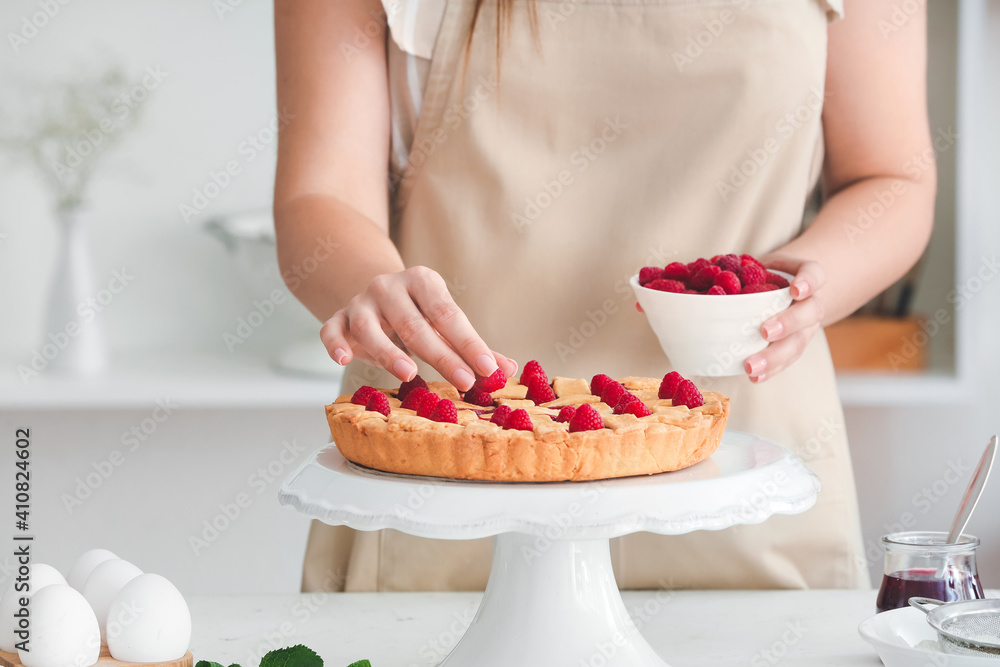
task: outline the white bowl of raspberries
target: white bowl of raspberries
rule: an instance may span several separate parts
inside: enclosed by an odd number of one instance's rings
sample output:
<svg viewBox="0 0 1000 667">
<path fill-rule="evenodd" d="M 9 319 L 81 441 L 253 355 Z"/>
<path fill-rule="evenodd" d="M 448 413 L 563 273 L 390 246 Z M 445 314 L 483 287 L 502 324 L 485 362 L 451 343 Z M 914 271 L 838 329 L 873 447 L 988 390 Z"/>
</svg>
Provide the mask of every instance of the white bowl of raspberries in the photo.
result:
<svg viewBox="0 0 1000 667">
<path fill-rule="evenodd" d="M 789 307 L 792 301 L 789 288 L 790 274 L 767 270 L 760 261 L 750 255 L 725 254 L 706 259 L 701 258 L 689 263 L 673 262 L 664 267 L 645 267 L 630 280 L 637 299 L 671 364 L 682 374 L 713 377 L 740 375 L 746 358 L 766 348 L 768 344 L 759 331 L 762 323 Z"/>
</svg>

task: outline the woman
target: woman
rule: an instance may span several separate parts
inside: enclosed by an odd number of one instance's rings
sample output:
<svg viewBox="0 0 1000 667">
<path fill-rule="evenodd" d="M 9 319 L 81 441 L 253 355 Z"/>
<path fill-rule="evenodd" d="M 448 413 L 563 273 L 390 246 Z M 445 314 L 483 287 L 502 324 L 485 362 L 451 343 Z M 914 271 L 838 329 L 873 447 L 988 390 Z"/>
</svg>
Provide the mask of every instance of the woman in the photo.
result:
<svg viewBox="0 0 1000 667">
<path fill-rule="evenodd" d="M 642 314 L 635 312 L 625 280 L 641 266 L 731 252 L 765 256 L 767 265 L 794 274 L 791 308 L 761 325 L 770 347 L 746 360 L 746 376 L 698 381 L 732 397 L 731 427 L 764 435 L 795 450 L 824 482 L 819 501 L 808 513 L 722 531 L 669 537 L 641 533 L 614 541 L 611 551 L 621 587 L 867 587 L 868 578 L 843 417 L 822 327 L 843 318 L 904 274 L 922 253 L 931 231 L 935 173 L 904 174 L 904 163 L 930 148 L 925 91 L 926 30 L 924 8 L 892 24 L 893 0 L 763 0 L 384 0 L 390 16 L 375 0 L 304 3 L 275 1 L 279 107 L 293 119 L 281 132 L 274 206 L 281 264 L 288 267 L 311 254 L 319 239 L 336 238 L 339 250 L 294 292 L 324 324 L 320 335 L 334 361 L 348 365 L 346 392 L 361 384 L 392 386 L 417 374 L 443 376 L 463 391 L 480 375 L 538 358 L 551 375 L 662 375 L 670 368 Z M 489 569 L 491 540 L 452 542 L 419 539 L 391 531 L 364 534 L 314 523 L 307 551 L 303 589 L 354 590 L 483 589 Z M 817 182 L 822 187 L 823 207 L 803 230 L 803 210 Z"/>
</svg>

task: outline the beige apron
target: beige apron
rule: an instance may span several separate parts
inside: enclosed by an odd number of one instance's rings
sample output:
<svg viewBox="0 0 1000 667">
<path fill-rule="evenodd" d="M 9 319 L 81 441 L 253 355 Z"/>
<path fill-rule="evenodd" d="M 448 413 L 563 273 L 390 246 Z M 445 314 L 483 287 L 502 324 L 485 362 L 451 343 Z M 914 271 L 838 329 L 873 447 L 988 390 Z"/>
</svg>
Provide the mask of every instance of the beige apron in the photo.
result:
<svg viewBox="0 0 1000 667">
<path fill-rule="evenodd" d="M 495 4 L 485 4 L 465 70 L 462 65 L 473 1 L 450 0 L 436 45 L 408 169 L 394 197 L 393 235 L 408 265 L 425 264 L 444 275 L 456 299 L 489 344 L 522 363 L 537 358 L 551 375 L 663 375 L 670 367 L 643 315 L 635 312 L 627 278 L 641 266 L 735 251 L 762 255 L 796 236 L 822 160 L 821 105 L 825 75 L 828 5 L 813 0 L 567 0 L 538 2 L 538 49 L 534 44 L 523 2 L 514 12 L 511 34 L 504 47 L 500 86 L 496 86 Z M 818 504 L 804 515 L 775 517 L 762 524 L 672 537 L 641 533 L 614 540 L 612 554 L 620 587 L 779 588 L 840 588 L 869 586 L 844 421 L 825 338 L 819 334 L 794 366 L 759 386 L 742 377 L 698 381 L 733 397 L 730 427 L 769 437 L 795 451 L 824 482 Z M 389 531 L 365 533 L 314 523 L 306 553 L 304 590 L 482 590 L 489 572 L 492 540 L 436 541 Z M 361 384 L 392 386 L 398 383 L 379 369 L 351 367 L 345 392 Z"/>
</svg>

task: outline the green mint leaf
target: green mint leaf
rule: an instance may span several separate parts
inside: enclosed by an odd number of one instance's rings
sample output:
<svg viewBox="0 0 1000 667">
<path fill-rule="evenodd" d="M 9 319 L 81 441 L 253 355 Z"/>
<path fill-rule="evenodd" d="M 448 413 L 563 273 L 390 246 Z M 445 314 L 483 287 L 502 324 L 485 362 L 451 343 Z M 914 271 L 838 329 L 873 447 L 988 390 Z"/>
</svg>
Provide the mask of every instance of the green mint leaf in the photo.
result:
<svg viewBox="0 0 1000 667">
<path fill-rule="evenodd" d="M 264 655 L 260 662 L 260 667 L 323 667 L 323 660 L 314 651 L 303 645 L 298 645 L 275 650 Z"/>
<path fill-rule="evenodd" d="M 355 662 L 347 667 L 371 667 L 371 663 L 367 660 L 362 660 Z"/>
<path fill-rule="evenodd" d="M 201 660 L 196 663 L 195 667 L 224 667 L 220 663 L 203 660 Z"/>
</svg>

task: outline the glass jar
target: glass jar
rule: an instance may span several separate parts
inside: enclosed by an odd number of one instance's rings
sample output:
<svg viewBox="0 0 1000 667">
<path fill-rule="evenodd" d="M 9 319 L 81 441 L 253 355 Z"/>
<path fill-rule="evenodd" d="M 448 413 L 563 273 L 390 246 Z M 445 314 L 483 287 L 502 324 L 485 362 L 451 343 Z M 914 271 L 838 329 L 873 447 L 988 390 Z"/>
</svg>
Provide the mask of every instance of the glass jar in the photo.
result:
<svg viewBox="0 0 1000 667">
<path fill-rule="evenodd" d="M 908 606 L 910 597 L 925 597 L 945 601 L 980 599 L 984 597 L 976 566 L 976 550 L 980 544 L 979 538 L 963 534 L 957 544 L 945 544 L 947 533 L 911 531 L 891 534 L 881 537 L 885 554 L 884 575 L 877 599 L 877 613 Z"/>
</svg>

